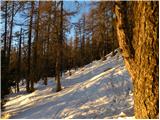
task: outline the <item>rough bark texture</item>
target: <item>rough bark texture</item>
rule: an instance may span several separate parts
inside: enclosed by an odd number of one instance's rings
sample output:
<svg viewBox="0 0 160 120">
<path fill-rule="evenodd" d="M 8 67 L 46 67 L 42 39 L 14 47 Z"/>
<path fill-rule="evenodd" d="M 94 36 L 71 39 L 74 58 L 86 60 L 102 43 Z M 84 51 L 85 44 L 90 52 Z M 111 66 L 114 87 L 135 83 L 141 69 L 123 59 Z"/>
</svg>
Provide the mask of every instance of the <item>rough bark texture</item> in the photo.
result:
<svg viewBox="0 0 160 120">
<path fill-rule="evenodd" d="M 134 105 L 135 117 L 138 118 L 158 118 L 159 112 L 159 69 L 158 71 L 159 65 L 159 58 L 158 33 L 159 17 L 158 15 L 159 3 L 155 1 L 141 2 L 143 1 L 139 2 L 117 2 L 115 12 L 116 12 L 117 20 L 117 32 L 120 49 L 122 50 L 122 54 L 124 58 L 125 62 L 125 64 L 133 80 L 134 90 Z"/>
</svg>

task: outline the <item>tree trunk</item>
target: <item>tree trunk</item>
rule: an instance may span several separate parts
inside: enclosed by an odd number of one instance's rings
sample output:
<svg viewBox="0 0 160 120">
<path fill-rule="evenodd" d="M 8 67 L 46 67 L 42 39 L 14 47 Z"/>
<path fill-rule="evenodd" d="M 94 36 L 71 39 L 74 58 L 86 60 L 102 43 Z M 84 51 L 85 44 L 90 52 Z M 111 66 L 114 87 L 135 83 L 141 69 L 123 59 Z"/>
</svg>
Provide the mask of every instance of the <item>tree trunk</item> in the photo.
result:
<svg viewBox="0 0 160 120">
<path fill-rule="evenodd" d="M 26 87 L 27 92 L 30 92 L 30 86 L 29 85 L 31 80 L 31 91 L 35 90 L 34 89 L 34 83 L 33 79 L 31 79 L 30 71 L 31 67 L 31 62 L 30 64 L 31 60 L 31 45 L 32 31 L 32 23 L 34 8 L 34 1 L 31 2 L 31 7 L 30 20 L 29 27 L 28 42 L 28 72 L 27 70 L 28 74 L 28 75 Z"/>
<path fill-rule="evenodd" d="M 61 19 L 60 24 L 60 33 L 58 39 L 59 37 L 58 42 L 58 49 L 60 50 L 57 50 L 57 54 L 56 65 L 56 74 L 57 88 L 56 90 L 57 92 L 61 90 L 61 88 L 60 75 L 62 68 L 62 62 L 61 64 L 62 60 L 62 51 L 63 37 L 63 0 L 59 2 L 61 2 L 61 8 L 60 21 Z"/>
<path fill-rule="evenodd" d="M 17 67 L 18 69 L 18 74 L 17 87 L 17 92 L 19 92 L 19 84 L 21 77 L 21 48 L 22 34 L 22 29 L 21 27 L 20 33 L 19 46 L 18 59 L 18 63 Z"/>
<path fill-rule="evenodd" d="M 57 87 L 56 91 L 58 92 L 61 91 L 61 87 L 60 76 L 60 51 L 57 51 L 57 55 L 56 64 L 56 77 Z"/>
<path fill-rule="evenodd" d="M 47 75 L 45 75 L 44 78 L 44 85 L 47 85 Z"/>
<path fill-rule="evenodd" d="M 33 70 L 34 80 L 37 81 L 38 81 L 38 80 L 39 76 L 38 78 L 39 73 L 37 65 L 38 66 L 39 66 L 38 63 L 39 54 L 38 53 L 38 47 L 40 43 L 39 38 L 39 30 L 40 16 L 40 11 L 41 1 L 39 1 L 38 4 L 38 11 L 36 21 L 35 25 L 36 23 L 35 35 L 34 48 L 33 63 Z"/>
<path fill-rule="evenodd" d="M 135 117 L 138 118 L 158 118 L 159 112 L 159 70 L 158 72 L 159 64 L 159 54 L 158 49 L 159 51 L 158 40 L 158 32 L 159 34 L 158 27 L 159 23 L 158 8 L 159 8 L 158 1 L 152 1 L 144 2 L 140 1 L 142 2 L 117 2 L 115 12 L 116 12 L 117 20 L 117 32 L 120 49 L 122 49 L 122 56 L 124 57 L 125 63 L 126 66 L 133 80 L 134 92 L 134 107 Z"/>
<path fill-rule="evenodd" d="M 48 15 L 49 13 L 48 19 L 47 32 L 47 51 L 46 55 L 47 53 L 46 60 L 46 65 L 45 63 L 46 67 L 45 65 L 46 68 L 44 82 L 44 84 L 47 85 L 47 81 L 48 83 L 47 79 L 49 71 L 49 52 L 50 48 L 49 50 L 50 40 L 50 32 L 51 20 L 51 16 L 52 10 L 50 5 L 49 7 L 49 11 Z M 50 4 L 51 4 L 51 3 L 50 2 Z"/>
<path fill-rule="evenodd" d="M 17 82 L 16 84 L 17 92 L 19 92 L 19 83 Z"/>
<path fill-rule="evenodd" d="M 14 14 L 14 0 L 12 3 L 12 13 L 11 17 L 12 15 L 11 20 L 10 31 L 9 44 L 8 50 L 7 61 L 7 70 L 9 74 L 9 70 L 10 68 L 9 69 L 10 60 L 10 56 L 11 50 L 12 38 L 13 24 L 13 20 L 14 16 L 13 18 Z"/>
<path fill-rule="evenodd" d="M 8 53 L 7 48 L 7 27 L 8 21 L 7 23 L 8 19 L 7 20 L 8 16 L 8 13 L 7 15 L 8 9 L 8 5 L 7 3 L 9 2 L 5 1 L 5 26 L 4 41 L 4 53 L 2 49 L 1 51 L 1 76 L 2 74 L 1 83 L 1 90 L 2 90 L 1 94 L 1 98 L 3 98 L 6 93 L 9 93 L 8 80 L 8 75 L 7 75 L 9 71 L 8 70 L 8 62 L 7 51 Z"/>
<path fill-rule="evenodd" d="M 9 2 L 5 1 L 5 30 L 4 43 L 4 56 L 6 60 L 6 54 L 7 46 L 6 48 L 7 38 L 7 20 L 8 16 L 7 13 L 8 9 L 7 8 L 7 3 Z"/>
<path fill-rule="evenodd" d="M 61 46 L 60 55 L 60 69 L 61 75 L 62 77 L 62 73 L 64 68 L 63 69 L 64 64 L 63 61 L 64 57 L 63 54 L 63 42 L 64 44 L 63 35 L 63 0 L 61 2 L 61 16 L 60 20 L 61 18 L 60 27 L 60 48 Z"/>
</svg>

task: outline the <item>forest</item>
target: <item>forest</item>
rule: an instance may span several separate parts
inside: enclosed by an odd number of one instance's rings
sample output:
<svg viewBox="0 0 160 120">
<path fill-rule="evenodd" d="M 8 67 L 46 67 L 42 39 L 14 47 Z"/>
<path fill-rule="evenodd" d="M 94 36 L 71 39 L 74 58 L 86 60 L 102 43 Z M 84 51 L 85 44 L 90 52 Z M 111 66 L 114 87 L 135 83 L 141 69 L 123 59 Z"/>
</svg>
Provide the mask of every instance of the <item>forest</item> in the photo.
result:
<svg viewBox="0 0 160 120">
<path fill-rule="evenodd" d="M 1 118 L 21 118 L 25 119 L 30 118 L 42 119 L 40 118 L 61 119 L 67 118 L 72 119 L 86 118 L 89 119 L 95 118 L 106 119 L 124 118 L 159 119 L 159 2 L 157 1 L 77 1 L 38 1 L 1 1 L 1 91 Z M 42 105 L 43 101 L 46 103 Z"/>
</svg>

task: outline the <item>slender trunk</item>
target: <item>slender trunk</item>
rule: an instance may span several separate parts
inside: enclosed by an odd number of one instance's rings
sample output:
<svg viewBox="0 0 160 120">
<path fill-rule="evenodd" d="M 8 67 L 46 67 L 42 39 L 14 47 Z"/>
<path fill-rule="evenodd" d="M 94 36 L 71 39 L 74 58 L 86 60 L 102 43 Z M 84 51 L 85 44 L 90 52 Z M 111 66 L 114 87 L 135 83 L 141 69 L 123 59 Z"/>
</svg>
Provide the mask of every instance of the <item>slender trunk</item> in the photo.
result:
<svg viewBox="0 0 160 120">
<path fill-rule="evenodd" d="M 64 45 L 62 44 L 64 43 L 63 38 L 63 0 L 61 2 L 61 17 L 60 30 L 60 44 L 61 48 L 60 53 L 60 72 L 62 77 L 62 73 L 64 68 L 63 69 L 64 65 L 64 62 L 63 61 L 64 57 L 63 52 Z"/>
<path fill-rule="evenodd" d="M 18 69 L 18 74 L 17 87 L 17 92 L 19 92 L 19 84 L 21 77 L 21 48 L 22 34 L 22 29 L 21 27 L 20 33 L 19 46 L 18 60 L 18 67 L 17 65 Z"/>
<path fill-rule="evenodd" d="M 34 50 L 33 63 L 33 68 L 34 72 L 33 70 L 34 74 L 34 77 L 35 81 L 38 81 L 38 77 L 39 78 L 37 73 L 38 71 L 37 64 L 38 66 L 37 61 L 38 63 L 37 59 L 39 58 L 38 50 L 37 52 L 38 48 L 39 42 L 39 26 L 40 16 L 39 18 L 40 12 L 40 7 L 41 3 L 39 0 L 38 14 L 37 15 L 36 26 L 35 35 L 36 33 L 35 37 L 35 41 L 34 44 L 35 42 L 34 46 Z"/>
<path fill-rule="evenodd" d="M 17 83 L 13 88 L 15 89 L 15 93 L 17 93 L 17 86 L 16 88 Z"/>
<path fill-rule="evenodd" d="M 32 20 L 33 22 L 32 18 L 33 20 L 34 8 L 34 1 L 32 1 L 32 8 L 31 21 L 32 19 L 31 24 L 31 26 L 30 33 L 31 31 L 30 36 L 31 34 L 30 39 L 30 51 L 31 50 L 31 45 L 32 31 Z M 32 76 L 31 81 L 31 92 L 34 91 L 34 80 Z M 29 69 L 31 69 L 31 63 L 29 63 Z M 31 56 L 31 51 L 30 52 L 29 54 L 30 54 L 29 56 Z M 29 71 L 29 75 L 30 77 L 30 73 Z M 31 58 L 30 57 L 30 59 L 31 59 Z"/>
<path fill-rule="evenodd" d="M 114 14 L 112 12 L 112 56 L 116 55 L 115 54 L 115 50 L 114 52 L 116 42 L 115 39 L 115 29 L 114 25 L 115 27 L 114 20 Z"/>
<path fill-rule="evenodd" d="M 11 50 L 12 38 L 13 24 L 14 8 L 14 0 L 12 3 L 12 13 L 11 22 L 10 31 L 10 35 L 9 39 L 10 37 L 9 42 L 8 52 L 7 61 L 7 68 L 9 74 L 9 68 L 10 70 L 9 66 L 10 62 L 10 56 Z"/>
<path fill-rule="evenodd" d="M 57 89 L 56 90 L 57 92 L 61 90 L 61 86 L 60 77 L 60 51 L 57 51 L 57 55 L 56 64 L 56 75 Z"/>
<path fill-rule="evenodd" d="M 100 55 L 102 60 L 105 60 L 105 44 L 104 33 L 101 32 L 102 44 L 103 44 L 102 47 L 102 52 L 100 54 L 102 55 Z"/>
<path fill-rule="evenodd" d="M 47 76 L 45 74 L 44 79 L 44 85 L 47 85 Z"/>
<path fill-rule="evenodd" d="M 8 9 L 7 8 L 7 0 L 5 3 L 5 30 L 4 43 L 4 56 L 6 60 L 6 52 L 7 46 L 6 48 L 7 36 L 7 17 L 8 19 L 7 13 Z"/>
<path fill-rule="evenodd" d="M 69 63 L 69 76 L 71 76 L 72 75 L 71 70 L 71 63 Z"/>
<path fill-rule="evenodd" d="M 5 87 L 4 89 L 3 86 L 8 86 L 8 81 L 7 83 L 8 79 L 8 74 L 7 76 L 8 72 L 8 64 L 7 49 L 7 22 L 8 14 L 7 16 L 8 9 L 7 8 L 8 4 L 7 6 L 7 1 L 5 1 L 5 26 L 4 41 L 4 52 L 1 51 L 1 61 L 2 59 L 1 66 L 1 76 L 2 74 L 1 83 L 1 89 L 3 89 L 1 93 L 2 97 L 0 98 L 3 98 L 5 93 L 9 93 L 9 88 Z"/>
<path fill-rule="evenodd" d="M 31 80 L 31 91 L 35 90 L 34 89 L 34 83 L 33 79 L 31 79 L 30 71 L 31 67 L 31 62 L 30 64 L 31 60 L 31 45 L 32 31 L 32 23 L 33 19 L 34 5 L 34 1 L 32 1 L 31 3 L 31 7 L 30 20 L 29 27 L 28 42 L 28 62 L 27 60 L 28 64 L 28 72 L 27 70 L 28 75 L 26 87 L 27 92 L 30 92 L 30 86 L 29 85 Z"/>
<path fill-rule="evenodd" d="M 17 82 L 16 84 L 17 92 L 19 92 L 19 83 Z"/>
<path fill-rule="evenodd" d="M 46 71 L 45 75 L 44 84 L 47 85 L 47 78 L 49 71 L 49 64 L 48 66 L 49 58 L 49 47 L 50 41 L 49 43 L 50 37 L 50 32 L 51 18 L 51 11 L 52 13 L 51 9 L 51 5 L 50 7 L 48 21 L 47 35 L 47 50 L 46 63 Z"/>
<path fill-rule="evenodd" d="M 57 87 L 56 92 L 57 90 L 57 92 L 61 90 L 61 88 L 60 75 L 62 68 L 62 62 L 61 64 L 62 60 L 62 52 L 63 38 L 63 0 L 61 2 L 61 12 L 60 21 L 61 19 L 60 24 L 60 33 L 58 43 L 58 47 L 59 51 L 58 49 L 57 53 L 56 68 L 56 73 Z"/>
<path fill-rule="evenodd" d="M 116 6 L 117 26 L 117 33 L 120 49 L 122 49 L 122 54 L 124 58 L 126 67 L 128 68 L 129 73 L 130 73 L 133 80 L 134 92 L 134 107 L 135 117 L 138 118 L 145 119 L 152 118 L 158 118 L 159 112 L 159 69 L 158 71 L 159 65 L 159 54 L 158 49 L 159 51 L 158 41 L 159 43 L 158 37 L 159 29 L 158 31 L 159 21 L 159 17 L 158 13 L 159 5 L 158 1 L 149 1 L 145 2 L 139 1 L 141 2 L 117 2 Z"/>
</svg>

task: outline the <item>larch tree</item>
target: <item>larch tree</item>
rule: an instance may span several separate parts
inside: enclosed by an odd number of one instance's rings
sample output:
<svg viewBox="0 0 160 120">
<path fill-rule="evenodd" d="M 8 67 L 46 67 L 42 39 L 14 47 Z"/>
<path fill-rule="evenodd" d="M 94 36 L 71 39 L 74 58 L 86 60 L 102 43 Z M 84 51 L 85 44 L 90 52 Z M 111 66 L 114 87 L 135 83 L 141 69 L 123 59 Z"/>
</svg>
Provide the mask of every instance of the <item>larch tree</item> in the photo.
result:
<svg viewBox="0 0 160 120">
<path fill-rule="evenodd" d="M 21 51 L 22 37 L 22 28 L 21 28 L 19 36 L 19 47 L 18 54 L 17 67 L 17 73 L 18 75 L 16 83 L 17 88 L 17 92 L 19 92 L 19 84 L 21 77 Z"/>
<path fill-rule="evenodd" d="M 39 71 L 38 70 L 38 65 L 39 67 L 37 60 L 38 62 L 39 57 L 38 52 L 39 54 L 38 50 L 40 41 L 39 43 L 39 33 L 40 29 L 39 31 L 40 17 L 40 11 L 41 1 L 39 1 L 37 6 L 38 6 L 36 10 L 36 14 L 35 27 L 35 35 L 33 49 L 33 55 L 34 53 L 33 58 L 33 73 L 32 73 L 34 77 L 33 77 L 35 81 L 38 81 L 38 75 Z"/>
<path fill-rule="evenodd" d="M 125 64 L 133 80 L 134 92 L 134 107 L 135 117 L 138 118 L 145 119 L 152 118 L 158 118 L 159 112 L 159 69 L 158 71 L 159 65 L 159 47 L 158 43 L 159 43 L 158 37 L 159 29 L 158 31 L 159 21 L 159 14 L 158 16 L 159 5 L 158 1 L 141 1 L 139 2 L 117 2 L 116 5 L 115 11 L 117 18 L 117 35 L 119 43 L 120 48 L 125 61 Z"/>
<path fill-rule="evenodd" d="M 28 41 L 28 57 L 27 61 L 28 65 L 27 75 L 26 88 L 27 92 L 30 92 L 34 90 L 34 82 L 32 78 L 31 80 L 31 47 L 32 33 L 32 28 L 33 20 L 34 6 L 34 1 L 32 1 L 31 4 L 31 8 L 29 16 L 30 16 L 29 25 Z M 31 84 L 31 89 L 30 86 L 30 82 Z"/>
<path fill-rule="evenodd" d="M 79 51 L 79 43 L 78 32 L 76 32 L 75 39 L 74 38 L 74 43 L 73 47 L 74 51 L 73 55 L 74 57 L 73 63 L 75 70 L 76 70 L 79 64 L 78 61 L 79 58 L 80 60 Z"/>
<path fill-rule="evenodd" d="M 14 13 L 15 9 L 14 11 L 15 7 L 14 4 L 15 6 L 14 0 L 12 3 L 11 17 L 10 25 L 10 29 L 9 42 L 7 54 L 7 70 L 9 74 L 10 67 L 9 69 L 10 65 L 10 58 L 11 54 L 10 56 L 11 52 L 11 47 L 13 35 L 13 25 Z"/>
<path fill-rule="evenodd" d="M 46 65 L 45 63 L 46 67 L 45 65 L 46 70 L 45 75 L 43 76 L 45 76 L 44 80 L 44 84 L 47 85 L 47 75 L 49 71 L 49 63 L 48 65 L 49 59 L 49 50 L 50 38 L 51 34 L 50 36 L 51 31 L 50 33 L 51 29 L 50 31 L 51 22 L 51 18 L 52 8 L 51 0 L 50 2 L 48 2 L 47 6 L 48 4 L 48 18 L 47 22 L 48 20 L 47 29 L 47 45 L 46 50 L 47 48 L 46 53 L 46 60 L 45 58 Z"/>
<path fill-rule="evenodd" d="M 7 43 L 8 39 L 7 40 L 8 33 L 7 35 L 8 31 L 7 27 L 8 25 L 8 2 L 6 1 L 4 1 L 1 5 L 2 14 L 3 12 L 5 13 L 3 14 L 2 15 L 2 19 L 4 19 L 5 26 L 4 29 L 4 33 L 3 44 L 4 42 L 3 49 L 1 51 L 1 74 L 3 74 L 1 78 L 1 91 L 2 89 L 1 94 L 1 98 L 3 98 L 5 94 L 9 92 L 8 82 L 7 77 L 8 76 L 7 73 L 8 69 L 7 71 L 7 65 L 8 67 L 7 62 L 8 64 L 7 59 L 7 47 L 8 49 L 7 45 L 8 41 Z"/>
<path fill-rule="evenodd" d="M 4 40 L 4 55 L 6 59 L 6 53 L 7 47 L 6 43 L 7 45 L 7 20 L 8 16 L 7 15 L 8 8 L 7 5 L 8 7 L 7 3 L 9 2 L 5 1 L 5 27 Z"/>
<path fill-rule="evenodd" d="M 60 24 L 59 30 L 60 28 L 59 32 L 58 41 L 57 42 L 57 46 L 59 50 L 57 50 L 56 63 L 56 76 L 57 86 L 56 91 L 59 92 L 57 91 L 61 91 L 62 88 L 61 87 L 60 77 L 61 69 L 62 66 L 60 65 L 62 64 L 61 61 L 62 55 L 62 51 L 63 37 L 63 1 L 60 1 L 60 22 L 59 26 Z"/>
<path fill-rule="evenodd" d="M 69 41 L 68 55 L 68 62 L 69 66 L 68 64 L 69 75 L 71 76 L 72 72 L 71 74 L 71 69 L 73 66 L 73 44 L 72 37 Z"/>
</svg>

